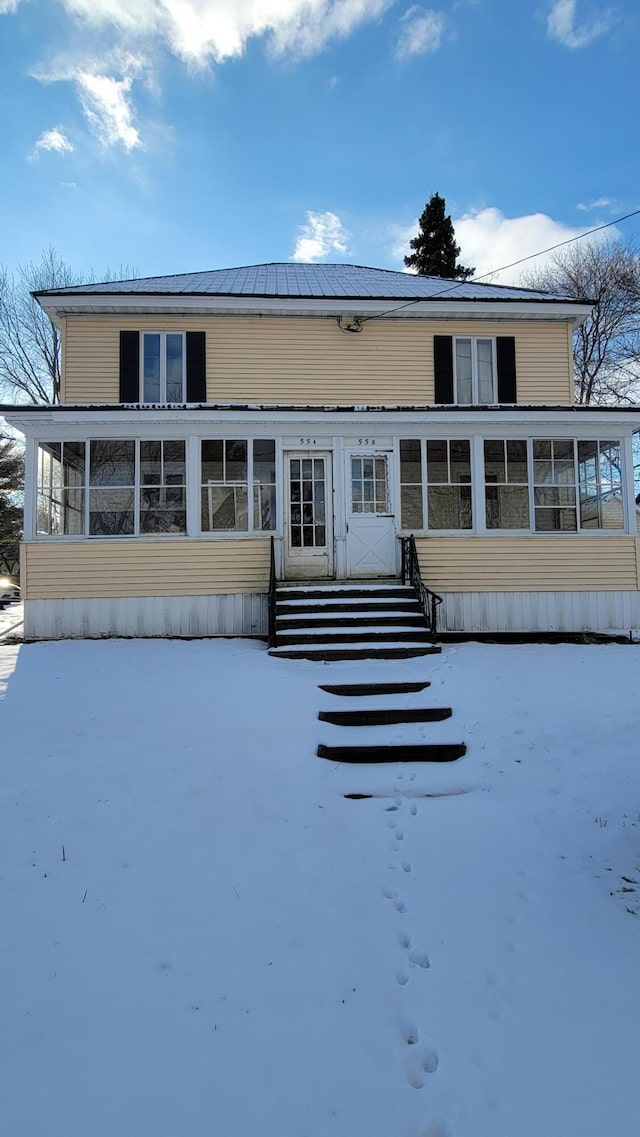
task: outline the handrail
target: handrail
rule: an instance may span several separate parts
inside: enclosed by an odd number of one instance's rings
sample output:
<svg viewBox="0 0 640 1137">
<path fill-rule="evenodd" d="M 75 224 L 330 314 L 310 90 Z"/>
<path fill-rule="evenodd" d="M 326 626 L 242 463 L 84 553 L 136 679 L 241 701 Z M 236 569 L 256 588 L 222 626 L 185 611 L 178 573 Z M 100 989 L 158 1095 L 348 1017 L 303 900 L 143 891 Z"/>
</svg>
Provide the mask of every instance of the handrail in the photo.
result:
<svg viewBox="0 0 640 1137">
<path fill-rule="evenodd" d="M 438 607 L 443 603 L 443 598 L 428 588 L 422 578 L 414 535 L 406 537 L 400 537 L 402 552 L 402 580 L 403 584 L 409 583 L 413 586 L 433 643 L 436 643 Z"/>
<path fill-rule="evenodd" d="M 268 599 L 268 643 L 270 647 L 275 646 L 276 640 L 276 585 L 275 540 L 272 534 L 270 545 L 270 569 Z"/>
</svg>

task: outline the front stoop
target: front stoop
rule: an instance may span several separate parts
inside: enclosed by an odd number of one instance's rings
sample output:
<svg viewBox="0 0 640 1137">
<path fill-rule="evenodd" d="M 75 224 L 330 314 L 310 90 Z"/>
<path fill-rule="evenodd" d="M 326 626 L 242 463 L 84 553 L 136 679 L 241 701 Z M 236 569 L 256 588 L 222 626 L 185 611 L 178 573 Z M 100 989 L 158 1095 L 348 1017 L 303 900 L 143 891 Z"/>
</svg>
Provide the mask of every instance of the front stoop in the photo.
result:
<svg viewBox="0 0 640 1137">
<path fill-rule="evenodd" d="M 302 585 L 278 585 L 276 596 L 276 643 L 270 650 L 271 655 L 287 658 L 333 661 L 370 658 L 389 659 L 414 657 L 439 653 L 441 648 L 434 646 L 413 588 L 398 582 L 375 584 L 356 584 L 347 582 L 311 583 Z"/>
</svg>

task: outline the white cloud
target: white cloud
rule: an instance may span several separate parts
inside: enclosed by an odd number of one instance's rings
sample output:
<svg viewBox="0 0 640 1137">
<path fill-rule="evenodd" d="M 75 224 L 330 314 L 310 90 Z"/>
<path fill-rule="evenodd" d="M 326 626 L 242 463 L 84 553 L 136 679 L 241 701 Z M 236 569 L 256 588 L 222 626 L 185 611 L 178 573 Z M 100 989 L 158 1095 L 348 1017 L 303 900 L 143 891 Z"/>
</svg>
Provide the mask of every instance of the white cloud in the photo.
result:
<svg viewBox="0 0 640 1137">
<path fill-rule="evenodd" d="M 105 146 L 111 146 L 121 143 L 127 152 L 142 144 L 138 130 L 133 124 L 133 113 L 129 100 L 132 81 L 131 75 L 119 80 L 110 76 L 83 72 L 79 72 L 76 77 L 82 109 L 93 131 Z"/>
<path fill-rule="evenodd" d="M 396 0 L 59 0 L 67 12 L 80 23 L 105 30 L 111 28 L 128 36 L 151 37 L 165 43 L 171 52 L 188 64 L 200 66 L 242 55 L 248 39 L 268 35 L 272 49 L 278 54 L 310 55 L 320 51 L 331 39 L 348 37 L 361 23 L 378 18 Z"/>
<path fill-rule="evenodd" d="M 47 70 L 36 73 L 35 77 L 45 83 L 64 81 L 74 82 L 82 109 L 91 130 L 105 147 L 122 146 L 127 152 L 142 145 L 140 134 L 134 123 L 134 113 L 131 103 L 131 92 L 134 78 L 141 77 L 149 67 L 148 61 L 141 55 L 123 54 L 117 51 L 103 53 L 102 60 L 79 56 L 69 56 L 58 59 Z"/>
<path fill-rule="evenodd" d="M 589 212 L 600 209 L 607 208 L 617 211 L 618 207 L 616 202 L 612 199 L 607 197 L 601 197 L 585 203 L 584 202 L 578 203 L 576 208 L 582 212 Z"/>
<path fill-rule="evenodd" d="M 73 144 L 69 141 L 61 127 L 57 126 L 43 133 L 37 140 L 34 147 L 34 154 L 40 151 L 51 151 L 62 154 L 73 152 L 74 148 Z"/>
<path fill-rule="evenodd" d="M 11 14 L 15 12 L 21 0 L 0 0 L 0 15 Z"/>
<path fill-rule="evenodd" d="M 401 59 L 435 52 L 441 47 L 445 26 L 445 20 L 442 13 L 432 9 L 423 9 L 415 4 L 405 12 L 401 21 L 403 25 L 396 48 L 396 58 Z"/>
<path fill-rule="evenodd" d="M 611 9 L 602 10 L 590 21 L 585 21 L 580 25 L 576 25 L 576 0 L 555 0 L 549 12 L 547 19 L 547 30 L 550 37 L 570 49 L 578 49 L 584 47 L 609 30 L 613 22 L 613 13 Z"/>
<path fill-rule="evenodd" d="M 459 219 L 453 218 L 456 242 L 461 248 L 460 263 L 476 267 L 474 277 L 483 277 L 489 273 L 494 274 L 486 279 L 502 284 L 518 284 L 525 270 L 541 268 L 550 257 L 538 256 L 522 265 L 497 273 L 501 265 L 508 265 L 584 233 L 588 226 L 573 229 L 541 212 L 507 219 L 500 209 L 491 207 L 465 213 Z M 409 249 L 409 241 L 418 231 L 418 220 L 408 228 L 393 227 L 392 232 L 393 240 L 392 253 L 399 261 Z"/>
<path fill-rule="evenodd" d="M 317 213 L 308 211 L 306 215 L 307 219 L 306 223 L 300 228 L 294 252 L 290 259 L 299 262 L 315 262 L 326 259 L 331 253 L 346 254 L 348 249 L 348 235 L 339 216 L 332 212 Z"/>
</svg>

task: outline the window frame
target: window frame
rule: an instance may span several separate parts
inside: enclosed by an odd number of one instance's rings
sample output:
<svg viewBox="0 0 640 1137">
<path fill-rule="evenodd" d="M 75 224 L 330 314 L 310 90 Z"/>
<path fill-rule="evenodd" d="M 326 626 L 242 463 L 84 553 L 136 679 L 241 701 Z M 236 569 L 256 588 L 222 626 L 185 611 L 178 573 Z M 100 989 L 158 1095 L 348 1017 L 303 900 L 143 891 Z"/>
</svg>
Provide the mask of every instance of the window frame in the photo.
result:
<svg viewBox="0 0 640 1137">
<path fill-rule="evenodd" d="M 139 359 L 139 403 L 143 406 L 154 406 L 158 405 L 175 406 L 186 404 L 187 400 L 187 366 L 186 333 L 178 330 L 168 330 L 163 331 L 148 329 L 140 332 Z M 144 370 L 145 348 L 145 337 L 158 335 L 160 339 L 160 397 L 157 401 L 145 400 L 145 379 Z M 180 400 L 167 400 L 166 396 L 167 378 L 167 354 L 166 350 L 167 342 L 167 336 L 180 336 L 182 343 L 182 396 Z"/>
<path fill-rule="evenodd" d="M 239 437 L 235 434 L 213 437 L 209 434 L 196 436 L 198 479 L 197 483 L 198 507 L 197 536 L 203 539 L 226 540 L 231 539 L 264 538 L 281 535 L 282 502 L 281 445 L 279 435 L 266 436 L 245 434 Z M 246 485 L 247 495 L 247 529 L 202 529 L 202 492 L 209 484 L 203 479 L 202 460 L 202 446 L 204 442 L 221 442 L 223 446 L 223 474 L 226 473 L 226 444 L 230 441 L 246 442 L 247 448 L 247 481 L 229 481 L 229 485 Z M 255 497 L 256 483 L 254 475 L 254 450 L 255 442 L 274 441 L 274 455 L 275 483 L 257 483 L 274 487 L 275 516 L 273 529 L 258 528 L 255 524 Z M 227 484 L 224 478 L 222 484 Z"/>
<path fill-rule="evenodd" d="M 498 395 L 497 350 L 497 337 L 484 335 L 453 335 L 452 349 L 454 406 L 499 406 Z M 458 395 L 457 342 L 469 339 L 471 343 L 471 372 L 472 396 L 470 402 L 461 402 Z M 488 403 L 480 400 L 479 395 L 478 361 L 477 346 L 479 341 L 485 341 L 491 344 L 492 361 L 492 399 Z"/>
</svg>

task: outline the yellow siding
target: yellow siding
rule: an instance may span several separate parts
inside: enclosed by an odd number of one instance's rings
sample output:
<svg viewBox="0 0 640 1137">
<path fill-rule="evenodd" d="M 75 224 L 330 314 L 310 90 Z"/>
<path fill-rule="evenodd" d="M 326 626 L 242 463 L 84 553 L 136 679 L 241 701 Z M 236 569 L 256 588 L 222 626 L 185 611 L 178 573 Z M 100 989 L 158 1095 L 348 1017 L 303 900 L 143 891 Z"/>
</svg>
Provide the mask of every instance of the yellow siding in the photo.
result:
<svg viewBox="0 0 640 1137">
<path fill-rule="evenodd" d="M 334 318 L 184 317 L 124 316 L 66 317 L 63 403 L 117 403 L 119 398 L 119 330 L 204 330 L 207 334 L 207 398 L 208 402 L 421 404 L 434 402 L 433 335 L 515 335 L 519 403 L 569 403 L 572 399 L 571 364 L 566 325 L 562 322 L 536 321 L 381 319 L 367 323 L 360 334 L 341 333 Z"/>
<path fill-rule="evenodd" d="M 425 583 L 436 592 L 497 591 L 561 591 L 626 590 L 639 588 L 639 570 L 640 542 L 631 537 L 562 537 L 475 538 L 471 537 L 418 538 L 416 542 Z"/>
<path fill-rule="evenodd" d="M 265 593 L 268 589 L 270 544 L 266 539 L 217 541 L 100 541 L 31 543 L 23 546 L 21 580 L 23 595 L 26 599 L 150 596 L 192 596 L 231 593 Z"/>
</svg>

